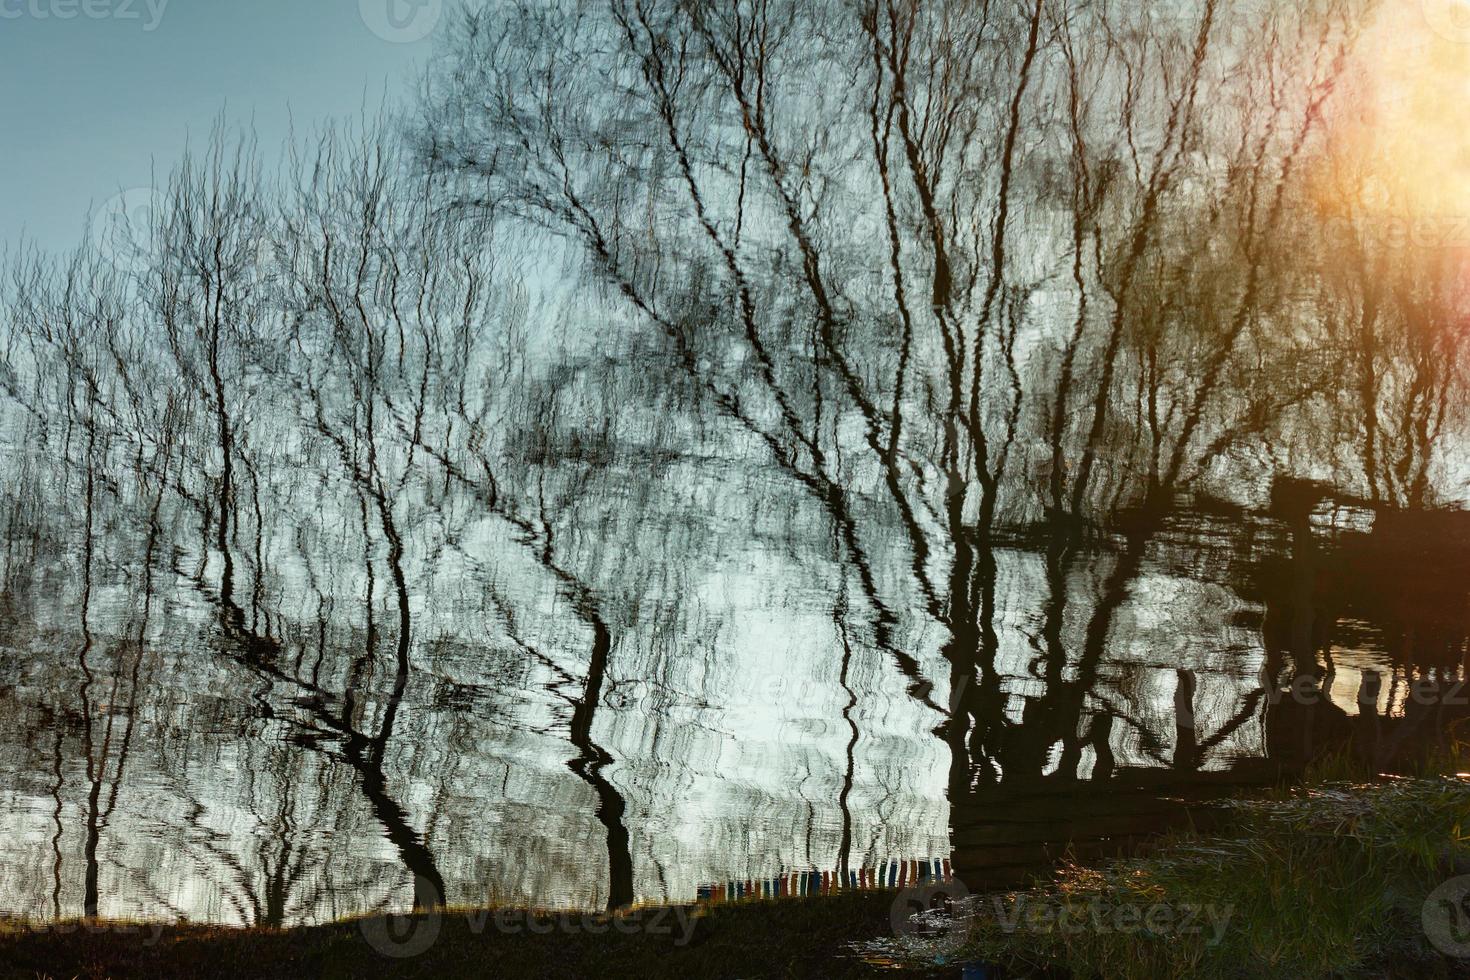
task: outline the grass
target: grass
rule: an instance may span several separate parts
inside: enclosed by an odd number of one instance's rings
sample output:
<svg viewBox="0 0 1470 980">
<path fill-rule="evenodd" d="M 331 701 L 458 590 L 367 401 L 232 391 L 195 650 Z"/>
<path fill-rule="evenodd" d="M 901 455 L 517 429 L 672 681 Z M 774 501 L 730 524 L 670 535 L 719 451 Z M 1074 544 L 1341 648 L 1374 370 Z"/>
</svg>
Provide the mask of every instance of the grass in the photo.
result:
<svg viewBox="0 0 1470 980">
<path fill-rule="evenodd" d="M 1170 976 L 1243 977 L 1463 976 L 1470 972 L 1470 961 L 1449 959 L 1428 940 L 1422 918 L 1430 893 L 1448 880 L 1470 873 L 1470 779 L 1438 777 L 1330 784 L 1279 792 L 1266 799 L 1234 801 L 1225 832 L 1213 837 L 1182 833 L 1162 841 L 1146 856 L 1098 867 L 1064 866 L 1049 884 L 1026 891 L 979 897 L 945 937 L 915 943 L 909 955 L 917 960 L 941 948 L 949 956 L 1000 965 L 1009 975 L 1135 978 Z"/>
<path fill-rule="evenodd" d="M 712 977 L 873 977 L 887 972 L 854 955 L 850 943 L 889 934 L 892 892 L 853 892 L 815 900 L 798 898 L 734 903 L 702 908 L 639 909 L 615 923 L 605 917 L 512 911 L 450 910 L 440 915 L 438 935 L 421 954 L 394 959 L 377 952 L 364 936 L 384 933 L 387 921 L 381 916 L 289 930 L 236 929 L 199 926 L 123 926 L 133 933 L 74 923 L 42 932 L 13 926 L 0 931 L 0 974 L 16 977 L 191 977 L 436 977 Z M 957 972 L 928 971 L 929 976 L 954 976 Z M 538 934 L 526 927 L 531 923 L 547 932 Z"/>
</svg>

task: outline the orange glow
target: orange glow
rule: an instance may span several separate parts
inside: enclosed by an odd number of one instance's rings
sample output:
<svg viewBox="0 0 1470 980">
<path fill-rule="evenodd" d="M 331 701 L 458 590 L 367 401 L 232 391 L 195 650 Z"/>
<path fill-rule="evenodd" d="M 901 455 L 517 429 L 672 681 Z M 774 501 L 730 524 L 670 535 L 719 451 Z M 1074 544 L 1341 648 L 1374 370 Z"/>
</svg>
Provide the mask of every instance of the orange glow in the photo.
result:
<svg viewBox="0 0 1470 980">
<path fill-rule="evenodd" d="M 1354 188 L 1342 188 L 1354 197 L 1353 209 L 1359 213 L 1419 218 L 1470 215 L 1470 0 L 1382 0 L 1374 20 L 1359 38 L 1348 78 L 1361 108 L 1346 134 L 1349 154 L 1356 159 Z"/>
</svg>

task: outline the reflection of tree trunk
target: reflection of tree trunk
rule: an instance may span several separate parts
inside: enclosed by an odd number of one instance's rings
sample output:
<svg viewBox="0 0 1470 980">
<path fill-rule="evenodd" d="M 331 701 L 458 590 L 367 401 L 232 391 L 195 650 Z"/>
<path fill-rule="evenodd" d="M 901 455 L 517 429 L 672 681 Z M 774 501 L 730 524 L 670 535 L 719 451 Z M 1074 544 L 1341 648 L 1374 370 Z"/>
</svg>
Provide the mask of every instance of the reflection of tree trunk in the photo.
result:
<svg viewBox="0 0 1470 980">
<path fill-rule="evenodd" d="M 384 533 L 389 542 L 389 564 L 396 595 L 399 617 L 394 685 L 384 710 L 377 737 L 363 744 L 349 739 L 347 754 L 362 774 L 364 790 L 389 838 L 398 849 L 403 862 L 414 876 L 414 905 L 415 909 L 439 907 L 445 900 L 445 886 L 429 849 L 408 823 L 406 814 L 387 793 L 383 763 L 399 709 L 406 692 L 410 668 L 411 626 L 408 591 L 402 565 L 403 546 L 385 495 L 379 486 L 373 491 Z"/>
<path fill-rule="evenodd" d="M 1111 746 L 1118 717 L 1104 706 L 1089 707 L 1118 615 L 1141 574 L 1147 549 L 1159 530 L 1166 511 L 1155 506 L 1137 516 L 1090 612 L 1071 680 L 1063 634 L 1069 574 L 1075 543 L 1070 522 L 1059 523 L 1046 565 L 1049 599 L 1042 627 L 1045 693 L 1026 701 L 1019 725 L 1005 721 L 1004 700 L 997 691 L 983 702 L 999 736 L 972 745 L 969 773 L 991 761 L 981 755 L 987 748 L 1001 777 L 962 788 L 952 767 L 951 823 L 955 874 L 972 888 L 992 887 L 1035 873 L 1037 867 L 1076 847 L 1075 854 L 1106 854 L 1199 815 L 1166 798 L 1177 788 L 1189 794 L 1256 780 L 1261 776 L 1200 773 L 1206 754 L 1254 716 L 1261 697 L 1248 698 L 1243 711 L 1208 739 L 1201 739 L 1196 720 L 1198 685 L 1193 672 L 1180 669 L 1175 693 L 1176 749 L 1171 772 L 1129 770 L 1119 774 Z M 1077 780 L 1083 748 L 1090 745 L 1095 755 L 1089 781 Z M 991 647 L 982 625 L 976 633 L 980 650 Z M 1062 752 L 1051 776 L 1045 775 L 1058 743 Z M 982 602 L 982 616 L 994 616 L 993 603 Z"/>
<path fill-rule="evenodd" d="M 370 740 L 354 730 L 348 735 L 344 747 L 345 758 L 357 772 L 361 780 L 363 792 L 390 842 L 395 846 L 404 865 L 414 876 L 414 905 L 416 909 L 438 907 L 444 903 L 445 887 L 430 850 L 410 824 L 406 812 L 390 795 L 378 750 L 380 743 L 375 739 Z M 384 710 L 388 713 L 396 713 L 398 702 L 392 699 Z"/>
<path fill-rule="evenodd" d="M 995 665 L 999 639 L 995 629 L 997 566 L 994 550 L 988 541 L 977 544 L 962 541 L 956 550 L 956 562 L 951 584 L 951 639 L 944 652 L 951 666 L 950 717 L 942 730 L 950 748 L 949 801 L 952 840 L 957 840 L 963 828 L 985 813 L 985 798 L 1004 774 L 997 772 L 992 759 L 999 754 L 997 742 L 1006 736 L 1004 709 L 1006 700 Z M 979 881 L 961 854 L 956 853 L 954 871 L 959 880 Z"/>
<path fill-rule="evenodd" d="M 99 907 L 99 871 L 97 855 L 100 834 L 99 815 L 101 776 L 94 754 L 93 708 L 90 693 L 94 678 L 87 659 L 93 643 L 89 622 L 94 548 L 93 533 L 95 497 L 95 420 L 89 416 L 84 508 L 83 580 L 80 616 L 82 639 L 78 660 L 84 681 L 80 691 L 86 771 L 90 787 L 88 799 L 84 853 L 84 916 L 91 918 L 97 916 Z"/>
<path fill-rule="evenodd" d="M 1111 747 L 1111 737 L 1113 717 L 1110 713 L 1104 712 L 1094 715 L 1088 737 L 1094 751 L 1095 760 L 1091 776 L 1092 781 L 1096 783 L 1107 780 L 1113 775 L 1115 760 Z"/>
<path fill-rule="evenodd" d="M 364 543 L 371 542 L 367 501 L 371 499 L 388 546 L 387 558 L 398 616 L 393 687 L 384 707 L 377 735 L 370 738 L 353 726 L 357 663 L 343 699 L 341 716 L 326 723 L 345 735 L 344 756 L 362 780 L 363 791 L 389 840 L 395 845 L 404 864 L 414 877 L 414 908 L 441 907 L 446 897 L 445 885 L 429 848 L 408 820 L 407 814 L 388 792 L 384 764 L 386 752 L 409 681 L 412 628 L 409 595 L 403 565 L 404 545 L 393 515 L 393 509 L 378 468 L 373 395 L 366 398 L 367 416 L 363 438 L 367 452 L 367 468 L 358 465 L 355 447 L 333 431 L 326 421 L 318 394 L 313 390 L 317 430 L 335 446 L 346 472 L 360 493 Z M 376 655 L 376 632 L 373 615 L 374 569 L 368 560 L 365 606 L 368 615 L 366 652 L 358 663 L 364 666 Z M 231 611 L 230 619 L 239 631 L 245 632 L 243 613 L 227 594 L 221 599 Z M 376 380 L 370 371 L 366 384 L 369 393 L 376 389 Z"/>
<path fill-rule="evenodd" d="M 232 514 L 231 497 L 233 456 L 231 419 L 228 412 L 225 386 L 220 367 L 221 304 L 223 297 L 223 281 L 216 284 L 213 309 L 210 315 L 210 337 L 208 349 L 208 367 L 212 383 L 218 441 L 222 462 L 222 468 L 217 502 L 218 514 L 215 545 L 222 556 L 221 595 L 228 600 L 233 594 L 233 561 L 228 545 L 229 528 Z M 218 265 L 219 257 L 217 252 L 215 258 Z"/>
<path fill-rule="evenodd" d="M 633 877 L 629 835 L 623 823 L 626 807 L 622 796 L 601 771 L 613 761 L 613 757 L 592 738 L 592 728 L 601 699 L 607 662 L 611 647 L 611 635 L 604 622 L 593 612 L 590 616 L 594 639 L 582 698 L 576 700 L 570 728 L 570 740 L 582 754 L 568 763 L 568 767 L 591 786 L 598 799 L 597 817 L 605 827 L 609 867 L 609 909 L 616 909 L 630 905 L 634 899 Z"/>
<path fill-rule="evenodd" d="M 580 754 L 567 763 L 569 769 L 590 786 L 598 801 L 595 815 L 605 828 L 609 875 L 608 909 L 630 906 L 635 897 L 629 833 L 624 823 L 626 804 L 620 792 L 602 772 L 614 761 L 613 756 L 592 737 L 597 711 L 601 705 L 612 644 L 611 632 L 598 607 L 597 597 L 592 588 L 556 561 L 552 528 L 542 499 L 540 544 L 536 557 L 543 567 L 555 577 L 577 616 L 592 631 L 593 641 L 581 698 L 572 700 L 573 712 L 569 728 L 569 740 Z"/>
<path fill-rule="evenodd" d="M 1365 292 L 1359 326 L 1359 341 L 1356 352 L 1360 409 L 1363 414 L 1363 438 L 1362 463 L 1370 500 L 1376 502 L 1381 500 L 1377 472 L 1377 442 L 1379 381 L 1376 370 L 1376 345 L 1377 293 L 1364 269 Z"/>
<path fill-rule="evenodd" d="M 52 894 L 53 916 L 57 920 L 61 919 L 62 856 L 60 843 L 63 835 L 63 805 L 62 792 L 64 781 L 62 764 L 63 760 L 63 726 L 57 718 L 53 723 L 55 727 L 54 767 L 53 772 L 55 779 L 52 796 L 55 804 L 53 819 L 55 830 L 52 840 L 53 864 L 53 889 Z"/>
<path fill-rule="evenodd" d="M 623 823 L 626 806 L 620 793 L 603 774 L 602 770 L 613 761 L 612 756 L 591 738 L 595 715 L 601 701 L 607 663 L 611 650 L 611 634 L 600 616 L 590 609 L 586 611 L 594 631 L 594 641 L 582 698 L 575 704 L 569 738 L 582 754 L 568 766 L 592 787 L 598 799 L 597 816 L 605 827 L 609 867 L 609 890 L 608 907 L 614 909 L 630 905 L 634 898 L 632 864 L 629 835 Z"/>
<path fill-rule="evenodd" d="M 1381 753 L 1382 723 L 1378 714 L 1378 702 L 1382 688 L 1382 679 L 1379 672 L 1367 669 L 1362 675 L 1360 688 L 1357 693 L 1358 717 L 1356 728 L 1356 741 L 1358 745 L 1360 759 L 1372 766 L 1372 771 L 1376 772 L 1385 761 Z"/>
<path fill-rule="evenodd" d="M 257 634 L 246 626 L 244 610 L 228 596 L 210 595 L 219 606 L 225 634 L 241 647 L 235 660 L 264 678 L 302 689 L 310 695 L 295 702 L 310 712 L 317 722 L 343 738 L 343 758 L 357 774 L 365 797 L 390 842 L 396 847 L 406 869 L 415 876 L 415 907 L 434 907 L 443 904 L 445 893 L 444 883 L 431 852 L 409 822 L 407 814 L 389 793 L 383 767 L 386 742 L 407 686 L 408 666 L 405 656 L 398 659 L 393 693 L 384 709 L 384 722 L 377 737 L 371 739 L 356 728 L 352 718 L 355 696 L 351 689 L 340 700 L 314 683 L 286 673 L 275 662 L 280 651 L 277 641 Z M 339 700 L 340 712 L 329 711 L 331 702 Z M 406 630 L 399 638 L 400 648 L 407 640 Z M 196 578 L 195 585 L 209 593 Z"/>
<path fill-rule="evenodd" d="M 834 610 L 834 619 L 842 643 L 843 653 L 839 681 L 848 698 L 841 714 L 849 729 L 849 737 L 845 751 L 845 768 L 842 787 L 839 794 L 838 802 L 842 823 L 842 828 L 837 861 L 838 880 L 843 886 L 847 884 L 852 842 L 852 819 L 850 800 L 855 774 L 855 751 L 859 736 L 859 728 L 852 714 L 859 700 L 850 683 L 850 672 L 853 649 L 846 630 L 847 603 L 846 583 L 844 582 L 837 606 Z"/>
<path fill-rule="evenodd" d="M 1042 632 L 1046 668 L 1045 675 L 1048 690 L 1057 689 L 1063 683 L 1067 656 L 1061 633 L 1068 601 L 1067 588 L 1074 553 L 1072 537 L 1077 526 L 1074 514 L 1069 521 L 1055 529 L 1055 537 L 1048 547 L 1047 558 L 1048 601 Z M 1076 727 L 1061 731 L 1063 750 L 1057 770 L 1058 777 L 1068 779 L 1076 777 L 1081 758 L 1082 740 Z M 1095 733 L 1091 730 L 1088 737 L 1093 737 Z"/>
<path fill-rule="evenodd" d="M 1056 528 L 1057 540 L 1048 559 L 1049 601 L 1043 631 L 1047 655 L 1045 694 L 1027 701 L 1020 725 L 1009 725 L 1004 718 L 1005 699 L 992 666 L 998 645 L 995 627 L 996 565 L 991 551 L 982 552 L 977 573 L 980 614 L 972 639 L 985 661 L 985 678 L 972 698 L 965 698 L 966 712 L 955 711 L 948 734 L 952 752 L 950 784 L 951 821 L 956 876 L 974 888 L 983 887 L 995 856 L 993 850 L 968 848 L 965 840 L 978 833 L 985 838 L 997 817 L 996 809 L 1015 790 L 1045 786 L 1043 775 L 1051 748 L 1060 740 L 1064 748 L 1058 778 L 1074 780 L 1080 753 L 1079 732 L 1088 695 L 1093 689 L 1114 618 L 1139 570 L 1154 524 L 1130 532 L 1126 550 L 1110 573 L 1086 631 L 1076 679 L 1065 681 L 1066 652 L 1061 640 L 1067 574 L 1070 567 L 1069 547 L 1073 526 L 1070 522 Z M 1110 747 L 1112 717 L 1100 713 L 1092 719 L 1088 737 L 1098 751 L 1093 778 L 1108 779 L 1115 768 Z M 965 684 L 975 675 L 971 665 L 952 660 L 952 684 Z M 998 764 L 1000 776 L 971 781 L 978 764 L 993 774 L 992 755 Z M 962 731 L 973 714 L 977 728 L 968 747 Z M 1018 828 L 1008 823 L 1001 836 L 1013 840 Z M 953 642 L 958 643 L 963 636 L 957 631 Z"/>
<path fill-rule="evenodd" d="M 1320 672 L 1316 649 L 1316 547 L 1309 521 L 1303 514 L 1292 526 L 1292 556 L 1291 591 L 1292 613 L 1290 635 L 1290 653 L 1297 678 L 1311 677 L 1315 680 Z"/>
<path fill-rule="evenodd" d="M 1087 628 L 1075 680 L 1048 688 L 1045 700 L 1051 700 L 1055 691 L 1056 708 L 1044 714 L 1054 717 L 1053 730 L 1045 735 L 1049 742 L 1078 731 L 1086 706 L 1086 700 L 1096 684 L 1099 670 L 1106 652 L 1116 614 L 1128 597 L 1140 570 L 1147 547 L 1157 529 L 1159 517 L 1145 514 L 1143 526 L 1132 528 L 1128 533 L 1125 550 L 1108 576 Z"/>
<path fill-rule="evenodd" d="M 941 728 L 950 750 L 950 766 L 948 792 L 952 808 L 969 794 L 972 774 L 969 746 L 971 712 L 969 707 L 975 694 L 977 659 L 980 655 L 980 638 L 976 616 L 972 608 L 970 586 L 975 556 L 974 548 L 961 536 L 955 536 L 954 555 L 950 578 L 950 594 L 948 608 L 950 638 L 943 652 L 950 667 L 950 716 Z M 951 526 L 958 526 L 955 517 L 962 504 L 962 497 L 951 492 Z"/>
<path fill-rule="evenodd" d="M 508 508 L 496 491 L 493 479 L 489 481 L 489 510 L 518 530 L 517 539 L 530 548 L 539 564 L 558 581 L 560 591 L 581 621 L 594 633 L 581 699 L 574 699 L 568 739 L 580 754 L 567 762 L 567 767 L 592 789 L 598 801 L 596 813 L 606 832 L 609 872 L 609 908 L 620 908 L 633 903 L 634 892 L 630 836 L 625 825 L 626 804 L 619 790 L 602 772 L 614 759 L 610 753 L 593 739 L 592 734 L 605 687 L 605 675 L 612 648 L 612 634 L 598 608 L 597 596 L 588 585 L 556 560 L 551 524 L 543 510 L 540 528 Z M 445 474 L 465 486 L 484 490 L 488 487 L 467 476 L 443 450 L 436 449 L 410 433 L 412 444 L 422 449 L 443 466 Z M 561 672 L 543 656 L 537 658 Z"/>
<path fill-rule="evenodd" d="M 1174 769 L 1181 771 L 1195 771 L 1200 767 L 1199 748 L 1195 718 L 1195 701 L 1197 689 L 1197 681 L 1193 670 L 1180 669 L 1176 672 L 1177 682 L 1174 699 L 1176 741 L 1174 759 Z"/>
<path fill-rule="evenodd" d="M 275 774 L 281 788 L 280 800 L 275 817 L 276 826 L 275 841 L 264 837 L 260 843 L 259 860 L 265 877 L 263 907 L 255 924 L 277 930 L 285 925 L 292 889 L 297 883 L 306 867 L 304 850 L 297 850 L 293 845 L 291 834 L 291 812 L 293 804 L 296 774 L 289 770 L 279 770 Z M 269 859 L 267 852 L 273 843 L 277 849 L 274 863 Z M 257 817 L 265 827 L 265 816 L 257 812 Z"/>
</svg>

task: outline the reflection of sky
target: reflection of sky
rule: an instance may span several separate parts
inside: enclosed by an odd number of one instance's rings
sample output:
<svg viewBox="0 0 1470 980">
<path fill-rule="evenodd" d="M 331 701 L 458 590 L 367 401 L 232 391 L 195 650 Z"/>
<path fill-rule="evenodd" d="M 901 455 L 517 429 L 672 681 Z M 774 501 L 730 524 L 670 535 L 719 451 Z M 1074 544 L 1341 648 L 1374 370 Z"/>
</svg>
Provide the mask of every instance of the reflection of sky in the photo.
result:
<svg viewBox="0 0 1470 980">
<path fill-rule="evenodd" d="M 292 127 L 307 131 L 329 116 L 357 116 L 365 106 L 374 115 L 387 95 L 396 99 L 433 41 L 389 43 L 366 25 L 393 36 L 387 5 L 395 6 L 409 38 L 415 33 L 412 16 L 434 17 L 437 0 L 362 0 L 251 0 L 247 3 L 193 0 L 0 0 L 0 142 L 0 247 L 14 245 L 23 233 L 48 250 L 73 246 L 84 232 L 86 213 L 122 191 L 165 178 L 187 142 L 201 143 L 222 109 L 232 125 L 253 123 L 269 166 Z M 74 5 L 79 12 L 69 20 L 56 17 Z"/>
<path fill-rule="evenodd" d="M 908 698 L 888 656 L 869 644 L 868 617 L 856 595 L 847 623 L 854 656 L 843 687 L 840 640 L 831 622 L 836 573 L 812 575 L 775 549 L 759 564 L 716 533 L 683 558 L 675 638 L 660 634 L 657 616 L 617 622 L 609 678 L 629 691 L 600 710 L 594 734 L 614 760 L 605 773 L 626 800 L 638 895 L 649 900 L 691 900 L 699 884 L 833 865 L 843 830 L 842 793 L 853 723 L 850 808 L 854 867 L 948 854 L 947 752 L 932 732 L 937 716 Z M 243 671 L 184 638 L 192 629 L 209 633 L 209 614 L 186 589 L 174 595 L 147 674 L 170 678 L 169 697 L 145 708 L 117 811 L 108 825 L 102 900 L 108 914 L 168 915 L 158 895 L 195 918 L 242 920 L 228 895 L 240 888 L 223 854 L 258 873 L 253 849 L 280 833 L 277 813 L 290 811 L 293 843 L 313 854 L 309 882 L 296 890 L 292 914 L 327 919 L 382 900 L 402 905 L 408 893 L 402 866 L 363 802 L 348 768 L 286 742 L 292 727 L 279 720 L 232 726 L 252 714 Z M 498 627 L 461 600 L 484 588 L 484 571 L 457 563 L 439 567 L 416 549 L 408 572 L 416 594 L 434 597 L 416 608 L 417 668 L 387 762 L 393 793 L 423 828 L 456 903 L 495 899 L 594 908 L 606 899 L 605 837 L 590 790 L 568 770 L 567 705 L 549 692 L 552 675 L 520 654 Z M 1117 614 L 1088 710 L 1117 711 L 1110 746 L 1117 765 L 1166 766 L 1174 753 L 1176 667 L 1197 669 L 1199 738 L 1212 739 L 1258 687 L 1263 654 L 1257 633 L 1235 626 L 1244 603 L 1220 584 L 1172 574 L 1150 564 Z M 20 732 L 0 725 L 15 760 L 0 785 L 0 810 L 16 831 L 14 846 L 0 850 L 0 909 L 44 916 L 49 910 L 55 781 L 49 731 L 27 752 Z M 1042 556 L 1007 549 L 1000 554 L 999 666 L 1019 718 L 1022 696 L 1045 695 L 1035 680 L 1037 612 L 1046 589 Z M 476 533 L 476 550 L 498 555 L 523 639 L 574 676 L 582 674 L 587 632 L 556 603 L 536 608 L 549 583 L 497 534 Z M 21 727 L 65 675 L 67 622 L 59 611 L 37 625 L 60 641 L 45 648 L 10 637 L 28 670 L 9 724 Z M 64 908 L 76 907 L 85 775 L 69 741 L 63 789 Z M 1111 567 L 1081 562 L 1072 578 L 1062 638 L 1073 679 L 1099 586 Z M 1208 753 L 1205 769 L 1263 752 L 1261 726 L 1250 722 Z M 939 650 L 922 629 L 901 629 L 901 641 L 948 696 Z M 127 606 L 122 594 L 99 592 L 93 626 L 100 635 Z M 434 688 L 449 681 L 471 695 L 451 706 L 435 699 Z M 1090 745 L 1083 750 L 1078 773 L 1089 776 L 1097 759 Z M 348 602 L 361 582 L 328 589 Z M 1061 758 L 1058 743 L 1050 748 L 1049 772 Z M 274 696 L 289 716 L 284 686 Z M 351 565 L 322 575 L 351 575 Z"/>
<path fill-rule="evenodd" d="M 869 609 L 853 598 L 851 670 L 840 676 L 831 576 L 805 592 L 807 553 L 789 561 L 759 541 L 718 542 L 705 530 L 680 569 L 671 651 L 653 618 L 619 621 L 608 681 L 633 686 L 631 700 L 608 698 L 593 732 L 613 760 L 604 774 L 625 798 L 640 896 L 690 898 L 698 881 L 765 876 L 795 867 L 830 866 L 844 827 L 835 802 L 849 779 L 855 864 L 944 852 L 948 812 L 944 747 L 931 733 L 939 719 L 907 698 L 890 656 L 870 644 Z M 0 74 L 20 96 L 0 108 L 8 151 L 0 161 L 0 242 L 13 242 L 23 227 L 50 248 L 74 242 L 87 207 L 170 168 L 187 136 L 199 141 L 222 105 L 232 121 L 252 120 L 268 155 L 295 121 L 303 128 L 395 92 L 426 44 L 388 44 L 368 28 L 355 0 L 234 4 L 173 0 L 158 24 L 25 17 L 0 20 Z M 419 501 L 402 502 L 416 513 L 407 558 L 416 631 L 415 677 L 388 761 L 393 790 L 439 857 L 456 901 L 498 897 L 594 907 L 603 898 L 605 846 L 590 791 L 568 771 L 567 707 L 534 665 L 514 690 L 494 651 L 512 646 L 491 617 L 474 617 L 488 566 L 501 569 L 526 637 L 553 663 L 579 676 L 589 640 L 528 554 L 500 555 L 505 543 L 481 523 L 465 520 L 458 553 L 428 549 L 444 518 Z M 256 723 L 236 670 L 184 636 L 156 644 L 172 702 L 149 705 L 116 820 L 110 825 L 104 899 L 111 914 L 157 910 L 152 888 L 195 917 L 232 918 L 212 880 L 227 877 L 220 854 L 242 856 L 275 833 L 276 796 L 322 867 L 385 870 L 401 896 L 402 868 L 341 767 L 287 742 L 285 725 Z M 1199 738 L 1212 740 L 1259 687 L 1259 632 L 1238 626 L 1247 605 L 1221 585 L 1146 567 L 1116 617 L 1085 711 L 1116 713 L 1110 748 L 1117 765 L 1165 765 L 1173 758 L 1177 670 L 1196 670 Z M 78 763 L 72 751 L 54 791 L 46 740 L 26 756 L 14 711 L 3 742 L 17 754 L 0 805 L 17 829 L 0 907 L 45 912 L 55 792 L 66 797 L 67 908 L 76 908 Z M 1037 623 L 1046 592 L 1044 558 L 1033 553 L 1000 555 L 997 665 L 1011 723 L 1022 722 L 1026 700 L 1046 696 Z M 1107 561 L 1069 578 L 1062 679 L 1073 683 Z M 947 701 L 937 630 L 899 629 L 899 645 L 941 684 L 935 700 Z M 672 483 L 666 490 L 725 502 L 724 525 L 737 534 L 748 522 L 728 482 Z M 1260 726 L 1247 723 L 1209 751 L 1204 768 L 1263 751 Z M 316 568 L 336 596 L 361 596 L 357 548 L 342 546 L 342 567 Z M 205 627 L 214 612 L 185 592 L 168 612 L 170 628 Z M 371 889 L 346 876 L 332 885 L 344 907 L 304 905 L 323 916 L 343 913 Z M 1345 654 L 1331 696 L 1350 711 L 1361 667 Z M 38 672 L 74 643 L 56 622 L 65 643 L 34 651 L 7 639 Z M 314 610 L 306 581 L 281 590 L 305 604 L 284 614 L 310 626 Z M 195 730 L 193 719 L 250 716 L 248 731 Z M 283 583 L 291 573 L 293 540 L 280 537 L 270 567 Z M 665 544 L 624 533 L 597 539 L 650 554 Z M 39 705 L 61 687 L 38 673 L 21 692 Z M 126 589 L 97 586 L 96 608 L 128 608 Z M 676 514 L 689 503 L 658 497 L 648 513 Z M 441 683 L 461 692 L 448 708 L 429 697 Z M 866 472 L 850 489 L 879 494 L 876 473 Z M 902 565 L 880 559 L 876 575 L 902 578 Z M 440 640 L 462 643 L 462 654 L 428 652 Z M 556 344 L 558 332 L 533 330 L 529 343 Z M 1087 745 L 1078 772 L 1090 774 L 1097 754 Z M 199 794 L 199 812 L 191 817 L 184 793 Z M 854 413 L 843 442 L 859 440 Z M 1046 771 L 1061 761 L 1053 742 Z"/>
</svg>

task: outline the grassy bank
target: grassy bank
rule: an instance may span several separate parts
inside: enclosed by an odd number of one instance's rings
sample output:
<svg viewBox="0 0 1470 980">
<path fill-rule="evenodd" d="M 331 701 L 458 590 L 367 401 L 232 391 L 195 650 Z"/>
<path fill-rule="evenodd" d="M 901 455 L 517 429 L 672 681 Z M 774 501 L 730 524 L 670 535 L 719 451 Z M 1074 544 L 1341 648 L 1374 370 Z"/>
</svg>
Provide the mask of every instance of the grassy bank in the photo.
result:
<svg viewBox="0 0 1470 980">
<path fill-rule="evenodd" d="M 915 963 L 940 955 L 995 963 L 1008 976 L 1057 976 L 1118 978 L 1193 977 L 1449 977 L 1470 975 L 1470 937 L 1470 779 L 1428 778 L 1318 785 L 1233 804 L 1224 831 L 1208 837 L 1186 833 L 1163 840 L 1145 856 L 1097 867 L 1067 866 L 1042 888 L 973 898 L 958 920 L 938 924 L 937 934 L 909 947 Z"/>
<path fill-rule="evenodd" d="M 887 972 L 854 955 L 849 944 L 892 934 L 889 919 L 892 892 L 856 892 L 823 898 L 743 902 L 706 908 L 644 909 L 615 921 L 595 916 L 451 910 L 438 917 L 437 932 L 419 953 L 400 957 L 386 956 L 375 947 L 391 936 L 389 922 L 381 917 L 292 930 L 253 930 L 182 926 L 123 926 L 83 928 L 79 922 L 41 933 L 13 927 L 0 931 L 0 962 L 7 977 L 193 977 L 531 977 L 703 977 L 875 977 Z M 918 976 L 955 977 L 959 971 L 926 970 Z M 408 943 L 409 952 L 427 933 L 418 931 Z M 420 931 L 434 926 L 421 918 L 415 924 Z"/>
</svg>

